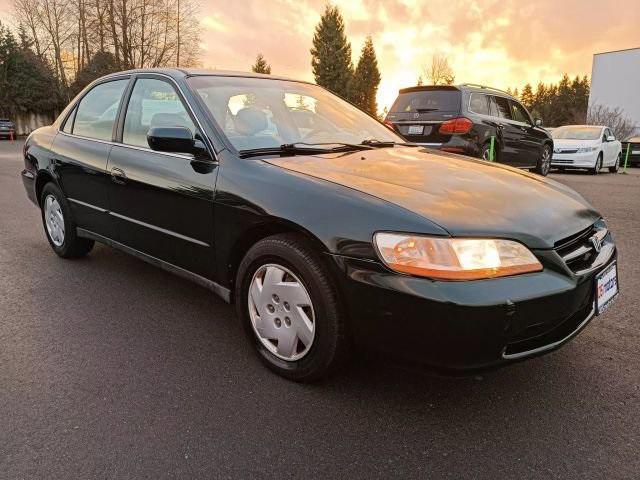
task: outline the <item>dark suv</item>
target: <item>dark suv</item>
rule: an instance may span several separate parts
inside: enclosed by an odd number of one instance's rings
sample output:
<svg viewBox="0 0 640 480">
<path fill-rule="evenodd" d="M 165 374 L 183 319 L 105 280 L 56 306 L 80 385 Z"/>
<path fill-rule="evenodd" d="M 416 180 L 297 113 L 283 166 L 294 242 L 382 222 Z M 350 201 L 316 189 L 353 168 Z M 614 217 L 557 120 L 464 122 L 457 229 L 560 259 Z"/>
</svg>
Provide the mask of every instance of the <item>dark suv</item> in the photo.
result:
<svg viewBox="0 0 640 480">
<path fill-rule="evenodd" d="M 15 138 L 15 127 L 14 123 L 9 120 L 10 119 L 0 118 L 0 138 Z"/>
<path fill-rule="evenodd" d="M 384 122 L 411 142 L 449 152 L 482 158 L 489 160 L 491 137 L 495 136 L 494 144 L 496 161 L 520 168 L 532 169 L 545 176 L 549 172 L 553 146 L 552 138 L 541 126 L 541 120 L 533 119 L 525 107 L 512 96 L 499 90 L 475 84 L 464 84 L 457 86 L 419 86 L 401 89 Z"/>
</svg>

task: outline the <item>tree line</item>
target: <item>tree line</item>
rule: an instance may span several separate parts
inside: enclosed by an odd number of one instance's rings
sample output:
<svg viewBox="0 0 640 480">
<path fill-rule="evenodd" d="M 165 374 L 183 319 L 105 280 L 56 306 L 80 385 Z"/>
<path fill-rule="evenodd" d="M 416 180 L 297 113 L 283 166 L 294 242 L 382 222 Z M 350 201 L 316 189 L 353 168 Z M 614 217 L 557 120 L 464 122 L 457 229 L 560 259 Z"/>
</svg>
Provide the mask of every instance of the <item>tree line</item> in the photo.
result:
<svg viewBox="0 0 640 480">
<path fill-rule="evenodd" d="M 566 73 L 557 84 L 549 84 L 539 83 L 534 91 L 532 86 L 528 82 L 521 91 L 508 89 L 507 92 L 518 98 L 534 117 L 542 118 L 547 126 L 558 126 L 570 124 L 586 124 L 590 87 L 590 83 L 587 76 L 582 77 L 576 76 L 572 81 Z"/>
</svg>

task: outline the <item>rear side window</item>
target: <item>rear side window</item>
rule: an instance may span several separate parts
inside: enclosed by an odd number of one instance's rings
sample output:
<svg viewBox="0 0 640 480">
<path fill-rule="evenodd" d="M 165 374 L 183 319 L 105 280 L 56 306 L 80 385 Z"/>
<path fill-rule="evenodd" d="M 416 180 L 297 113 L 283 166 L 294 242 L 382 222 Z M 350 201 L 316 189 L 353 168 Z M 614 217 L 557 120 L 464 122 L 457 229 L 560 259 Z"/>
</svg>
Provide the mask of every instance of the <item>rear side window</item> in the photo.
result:
<svg viewBox="0 0 640 480">
<path fill-rule="evenodd" d="M 460 110 L 461 92 L 457 90 L 425 90 L 420 91 L 400 93 L 393 105 L 390 111 L 396 113 L 403 113 L 407 112 L 420 113 L 439 111 L 456 112 Z"/>
<path fill-rule="evenodd" d="M 487 95 L 475 93 L 471 93 L 469 108 L 471 112 L 484 115 L 490 115 L 489 106 L 489 99 Z"/>
<path fill-rule="evenodd" d="M 495 106 L 497 110 L 497 116 L 501 118 L 512 119 L 511 110 L 508 98 L 494 96 L 493 98 Z"/>
<path fill-rule="evenodd" d="M 73 124 L 73 134 L 91 138 L 110 141 L 112 137 L 113 128 L 122 96 L 129 80 L 118 80 L 100 84 L 95 87 L 84 96 L 78 105 Z"/>
<path fill-rule="evenodd" d="M 77 109 L 78 108 L 74 108 L 70 115 L 68 116 L 63 128 L 62 131 L 66 133 L 72 133 L 73 125 Z"/>
</svg>

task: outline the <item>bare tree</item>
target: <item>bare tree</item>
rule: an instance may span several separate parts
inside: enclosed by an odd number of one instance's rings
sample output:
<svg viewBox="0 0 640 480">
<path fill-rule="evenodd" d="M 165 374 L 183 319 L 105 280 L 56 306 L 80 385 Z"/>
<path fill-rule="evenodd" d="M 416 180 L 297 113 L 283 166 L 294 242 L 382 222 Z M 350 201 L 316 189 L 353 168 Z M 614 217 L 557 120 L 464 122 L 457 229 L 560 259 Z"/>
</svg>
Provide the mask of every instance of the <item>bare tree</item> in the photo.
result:
<svg viewBox="0 0 640 480">
<path fill-rule="evenodd" d="M 617 138 L 624 141 L 633 135 L 636 130 L 635 124 L 630 118 L 625 115 L 624 111 L 619 108 L 612 109 L 601 104 L 597 104 L 589 107 L 587 114 L 587 124 L 594 125 L 600 125 L 609 127 Z"/>
<path fill-rule="evenodd" d="M 81 69 L 87 65 L 96 53 L 104 52 L 112 54 L 121 69 L 170 66 L 195 66 L 198 62 L 200 38 L 199 15 L 199 0 L 13 0 L 16 23 L 22 26 L 32 42 L 37 55 L 52 65 L 60 84 L 65 90 Z"/>
<path fill-rule="evenodd" d="M 427 78 L 432 85 L 452 85 L 455 80 L 455 76 L 453 70 L 449 64 L 448 59 L 445 55 L 439 54 L 434 54 L 430 65 L 423 66 L 422 73 L 419 77 L 420 80 Z"/>
</svg>

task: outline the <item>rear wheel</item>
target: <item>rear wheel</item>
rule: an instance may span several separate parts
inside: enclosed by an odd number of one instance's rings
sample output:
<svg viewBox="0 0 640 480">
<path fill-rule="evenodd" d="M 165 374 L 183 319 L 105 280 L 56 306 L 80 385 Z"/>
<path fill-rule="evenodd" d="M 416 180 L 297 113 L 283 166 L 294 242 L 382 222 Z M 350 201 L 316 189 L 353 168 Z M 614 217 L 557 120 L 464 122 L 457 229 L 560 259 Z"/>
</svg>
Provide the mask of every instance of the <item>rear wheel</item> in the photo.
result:
<svg viewBox="0 0 640 480">
<path fill-rule="evenodd" d="M 539 159 L 535 169 L 535 172 L 543 176 L 547 176 L 550 170 L 551 166 L 551 161 L 552 157 L 551 146 L 548 144 L 544 144 L 541 150 Z"/>
<path fill-rule="evenodd" d="M 300 382 L 311 382 L 323 378 L 335 370 L 345 358 L 348 350 L 345 318 L 342 312 L 335 284 L 321 256 L 305 238 L 291 234 L 281 234 L 263 239 L 251 248 L 242 261 L 238 270 L 235 295 L 237 312 L 243 324 L 247 335 L 261 359 L 269 368 L 285 378 Z"/>
<path fill-rule="evenodd" d="M 76 231 L 76 224 L 71 212 L 68 201 L 60 189 L 53 183 L 49 183 L 44 186 L 41 195 L 41 211 L 43 224 L 46 236 L 54 252 L 61 257 L 66 258 L 76 258 L 84 256 L 90 252 L 94 245 L 94 241 L 78 237 Z"/>
<path fill-rule="evenodd" d="M 621 160 L 621 154 L 619 154 L 616 159 L 614 165 L 609 167 L 609 172 L 612 173 L 616 173 L 619 171 Z"/>
<path fill-rule="evenodd" d="M 595 175 L 599 174 L 600 170 L 602 169 L 603 163 L 603 155 L 604 154 L 600 153 L 596 161 L 595 165 L 590 171 L 591 175 Z"/>
</svg>

